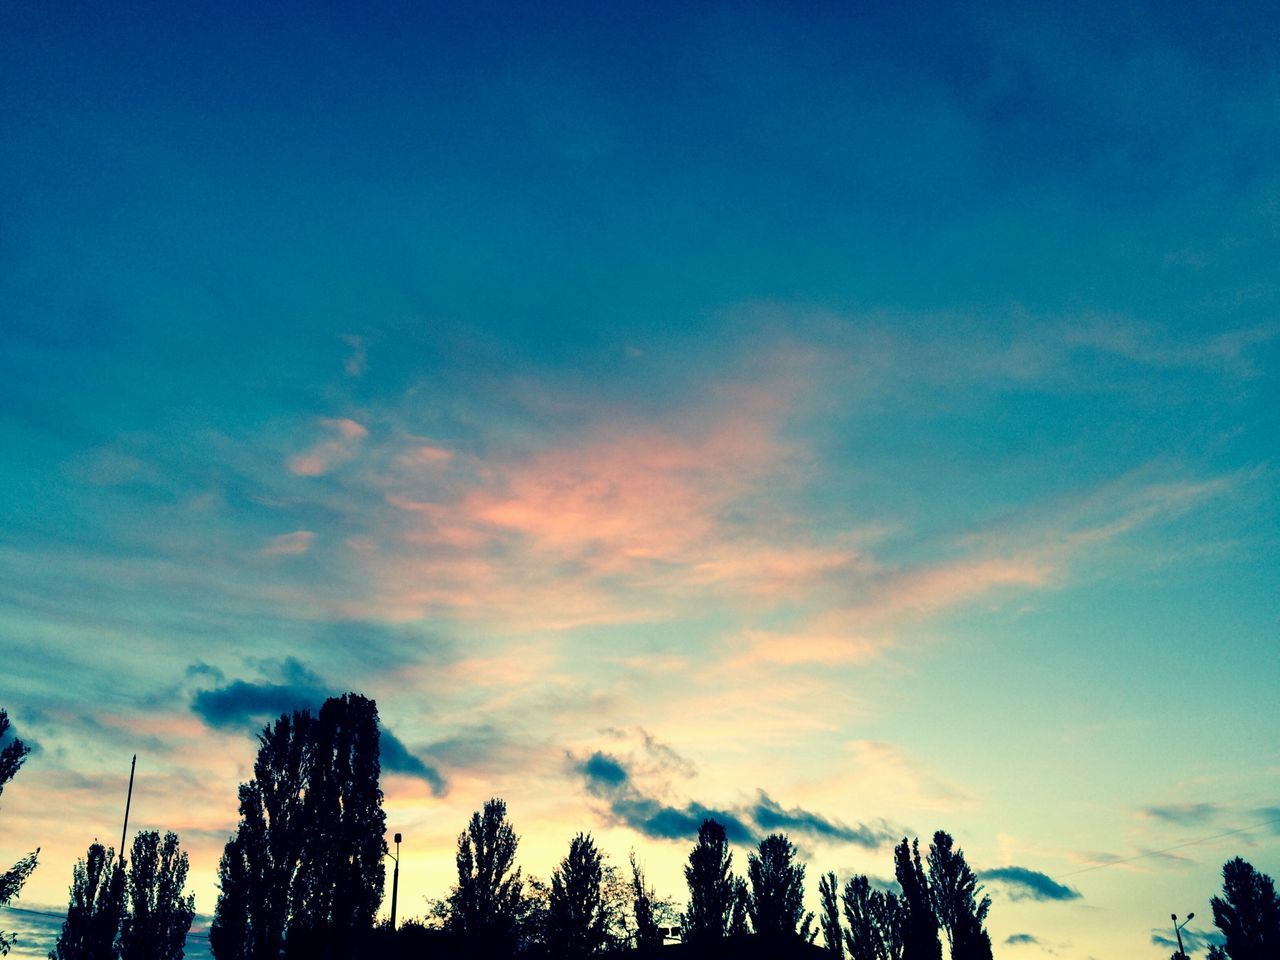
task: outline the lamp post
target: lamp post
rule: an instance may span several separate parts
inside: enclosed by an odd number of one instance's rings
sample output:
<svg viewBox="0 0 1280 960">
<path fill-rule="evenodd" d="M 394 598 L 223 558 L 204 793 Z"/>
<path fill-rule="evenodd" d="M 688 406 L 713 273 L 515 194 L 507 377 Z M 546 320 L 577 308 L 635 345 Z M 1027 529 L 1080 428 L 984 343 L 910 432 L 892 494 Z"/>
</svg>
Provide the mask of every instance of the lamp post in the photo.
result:
<svg viewBox="0 0 1280 960">
<path fill-rule="evenodd" d="M 1183 947 L 1181 936 L 1181 931 L 1194 917 L 1194 912 L 1190 912 L 1180 924 L 1175 913 L 1170 915 L 1173 922 L 1178 945 L 1179 954 L 1184 958 L 1187 956 Z"/>
<path fill-rule="evenodd" d="M 396 925 L 396 912 L 397 906 L 400 844 L 402 839 L 401 833 L 394 833 L 394 842 L 396 846 L 396 852 L 392 859 L 396 862 L 393 874 L 393 885 L 390 915 L 390 923 L 392 932 L 394 932 Z"/>
</svg>

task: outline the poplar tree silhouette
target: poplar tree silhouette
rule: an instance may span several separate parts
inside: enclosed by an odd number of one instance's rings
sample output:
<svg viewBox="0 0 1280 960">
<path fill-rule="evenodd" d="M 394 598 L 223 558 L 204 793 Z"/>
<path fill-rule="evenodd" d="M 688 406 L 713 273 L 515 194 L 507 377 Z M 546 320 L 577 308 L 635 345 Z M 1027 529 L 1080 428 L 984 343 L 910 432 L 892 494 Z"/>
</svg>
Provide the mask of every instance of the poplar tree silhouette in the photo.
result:
<svg viewBox="0 0 1280 960">
<path fill-rule="evenodd" d="M 982 891 L 976 876 L 965 860 L 962 849 L 956 848 L 952 837 L 944 831 L 936 831 L 927 859 L 929 892 L 935 915 L 948 940 L 951 960 L 993 960 L 990 938 L 984 926 L 991 903 L 990 898 L 984 895 L 978 898 Z"/>
<path fill-rule="evenodd" d="M 857 874 L 846 882 L 841 898 L 846 925 L 844 938 L 851 960 L 903 960 L 902 911 L 900 901 L 894 894 L 872 889 L 868 877 Z"/>
<path fill-rule="evenodd" d="M 838 880 L 835 872 L 828 872 L 819 879 L 819 893 L 821 906 L 820 921 L 826 952 L 836 960 L 843 960 L 844 954 L 843 934 L 840 922 Z"/>
<path fill-rule="evenodd" d="M 606 944 L 609 913 L 602 889 L 603 873 L 602 858 L 591 837 L 580 833 L 571 840 L 569 852 L 552 875 L 548 919 L 548 942 L 553 956 L 567 960 L 581 960 L 601 952 Z"/>
<path fill-rule="evenodd" d="M 17 896 L 27 879 L 36 867 L 39 848 L 19 860 L 14 866 L 0 875 L 0 906 L 8 905 L 12 898 Z M 13 737 L 0 751 L 0 796 L 5 786 L 18 772 L 30 750 L 19 738 Z M 0 956 L 7 955 L 16 939 L 0 930 Z M 0 742 L 2 744 L 10 726 L 7 712 L 0 707 Z"/>
<path fill-rule="evenodd" d="M 282 715 L 259 734 L 259 749 L 254 766 L 254 779 L 239 786 L 240 825 L 227 844 L 219 866 L 219 895 L 210 932 L 210 948 L 217 960 L 277 960 L 282 954 L 291 914 L 294 882 L 308 834 L 304 800 L 311 773 L 313 716 L 307 711 L 296 711 L 291 715 Z"/>
<path fill-rule="evenodd" d="M 518 838 L 506 817 L 506 806 L 503 800 L 494 797 L 485 803 L 483 811 L 474 812 L 466 830 L 459 835 L 456 859 L 458 881 L 448 900 L 449 909 L 446 929 L 471 943 L 473 948 L 487 955 L 501 955 L 513 950 L 523 910 L 523 882 L 520 869 L 514 866 Z"/>
<path fill-rule="evenodd" d="M 117 937 L 122 918 L 125 878 L 124 870 L 115 859 L 115 850 L 94 841 L 89 847 L 85 858 L 77 862 L 74 868 L 67 914 L 54 950 L 49 953 L 50 960 L 114 960 L 117 956 Z"/>
<path fill-rule="evenodd" d="M 188 867 L 187 854 L 179 850 L 178 835 L 168 831 L 162 841 L 157 831 L 138 833 L 133 842 L 126 883 L 127 909 L 121 924 L 119 950 L 120 960 L 182 960 L 186 936 L 194 916 L 194 896 L 183 896 Z"/>
<path fill-rule="evenodd" d="M 226 846 L 219 867 L 220 891 L 209 942 L 217 960 L 278 960 L 282 955 L 291 958 L 344 958 L 354 955 L 369 932 L 382 895 L 385 818 L 381 805 L 377 710 L 373 701 L 354 693 L 328 699 L 315 719 L 306 710 L 283 716 L 262 731 L 253 780 L 240 786 L 240 825 Z"/>
<path fill-rule="evenodd" d="M 664 940 L 659 930 L 655 910 L 655 891 L 647 885 L 644 875 L 637 861 L 634 851 L 630 854 L 632 903 L 636 928 L 635 939 L 636 948 L 641 952 L 660 949 Z"/>
<path fill-rule="evenodd" d="M 726 934 L 734 899 L 734 882 L 731 872 L 732 859 L 724 826 L 709 817 L 700 826 L 697 840 L 689 855 L 685 875 L 689 891 L 689 900 L 684 919 L 684 940 L 689 943 L 706 944 L 722 939 Z"/>
<path fill-rule="evenodd" d="M 796 862 L 796 849 L 785 835 L 771 834 L 760 841 L 757 851 L 748 855 L 748 875 L 751 887 L 749 910 L 753 927 L 757 933 L 772 939 L 798 937 L 800 925 L 804 918 L 804 887 L 805 865 Z"/>
<path fill-rule="evenodd" d="M 293 898 L 294 922 L 286 938 L 286 954 L 310 960 L 319 957 L 348 958 L 355 955 L 373 927 L 375 916 L 384 894 L 385 823 L 380 785 L 380 739 L 376 704 L 372 700 L 351 692 L 325 702 L 312 729 L 311 768 L 303 806 L 307 835 L 302 846 Z"/>
<path fill-rule="evenodd" d="M 1210 956 L 1235 960 L 1273 960 L 1280 955 L 1280 902 L 1272 878 L 1258 871 L 1247 861 L 1237 857 L 1223 865 L 1223 894 L 1212 898 L 1211 903 L 1215 924 L 1223 934 L 1226 943 L 1211 950 Z"/>
<path fill-rule="evenodd" d="M 902 960 L 941 960 L 942 955 L 936 918 L 926 876 L 919 853 L 918 839 L 910 843 L 904 838 L 894 849 L 896 879 L 903 890 L 899 901 L 903 909 L 902 926 L 903 953 Z"/>
<path fill-rule="evenodd" d="M 751 902 L 751 894 L 746 880 L 738 876 L 733 876 L 731 880 L 732 888 L 732 902 L 726 935 L 731 938 L 740 938 L 748 936 L 751 932 L 750 916 Z"/>
</svg>

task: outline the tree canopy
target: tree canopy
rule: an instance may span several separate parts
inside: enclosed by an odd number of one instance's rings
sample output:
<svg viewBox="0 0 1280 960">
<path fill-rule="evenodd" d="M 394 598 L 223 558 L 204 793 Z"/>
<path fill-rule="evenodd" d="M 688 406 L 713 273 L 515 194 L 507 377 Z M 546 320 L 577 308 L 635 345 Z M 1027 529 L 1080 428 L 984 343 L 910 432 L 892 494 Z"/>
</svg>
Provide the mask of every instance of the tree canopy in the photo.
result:
<svg viewBox="0 0 1280 960">
<path fill-rule="evenodd" d="M 12 737 L 5 743 L 10 726 L 7 712 L 0 707 L 0 757 L 0 796 L 5 786 L 16 774 L 30 752 L 30 748 L 20 739 Z M 38 849 L 21 859 L 0 876 L 0 906 L 8 905 L 12 898 L 17 896 L 27 879 L 37 866 Z M 15 941 L 0 930 L 0 956 L 6 955 Z"/>
<path fill-rule="evenodd" d="M 706 943 L 723 938 L 726 934 L 735 896 L 732 872 L 732 855 L 729 851 L 727 837 L 724 827 L 713 819 L 707 818 L 700 826 L 697 840 L 689 855 L 685 873 L 689 894 L 688 905 L 684 917 L 684 937 L 687 942 Z"/>
</svg>

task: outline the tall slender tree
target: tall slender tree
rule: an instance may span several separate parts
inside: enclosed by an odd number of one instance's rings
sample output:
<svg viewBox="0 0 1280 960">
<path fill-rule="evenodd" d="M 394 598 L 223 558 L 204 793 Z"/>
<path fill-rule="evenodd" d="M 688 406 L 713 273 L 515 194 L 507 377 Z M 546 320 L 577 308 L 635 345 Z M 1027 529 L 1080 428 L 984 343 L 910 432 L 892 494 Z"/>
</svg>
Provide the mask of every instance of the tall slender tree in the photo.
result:
<svg viewBox="0 0 1280 960">
<path fill-rule="evenodd" d="M 900 901 L 903 908 L 903 960 L 941 960 L 942 955 L 938 921 L 935 915 L 927 877 L 920 858 L 918 840 L 910 842 L 905 837 L 894 849 L 896 878 L 902 890 Z"/>
<path fill-rule="evenodd" d="M 458 881 L 449 898 L 447 928 L 455 934 L 469 941 L 478 949 L 496 954 L 512 949 L 523 910 L 524 893 L 521 872 L 514 864 L 518 838 L 507 818 L 505 801 L 494 797 L 485 803 L 483 810 L 474 813 L 466 829 L 459 835 L 456 862 Z"/>
<path fill-rule="evenodd" d="M 785 835 L 771 834 L 759 842 L 758 851 L 748 855 L 748 875 L 751 887 L 749 908 L 752 924 L 757 933 L 770 938 L 796 937 L 804 917 L 804 886 L 805 866 L 796 861 L 796 849 Z"/>
<path fill-rule="evenodd" d="M 345 958 L 355 955 L 372 928 L 384 889 L 385 823 L 380 785 L 380 739 L 376 703 L 362 696 L 350 693 L 325 701 L 312 728 L 310 772 L 302 810 L 308 833 L 301 847 L 292 905 L 293 923 L 286 939 L 286 954 L 302 958 Z"/>
<path fill-rule="evenodd" d="M 219 867 L 220 893 L 209 938 L 216 960 L 278 960 L 281 956 L 320 959 L 352 956 L 370 931 L 382 894 L 385 817 L 381 809 L 378 715 L 373 701 L 353 693 L 327 700 L 316 718 L 306 710 L 283 716 L 261 732 L 253 780 L 240 786 L 240 824 L 225 848 Z"/>
<path fill-rule="evenodd" d="M 126 912 L 122 920 L 119 943 L 121 960 L 182 960 L 186 936 L 194 916 L 194 896 L 183 894 L 188 870 L 188 856 L 179 849 L 178 835 L 168 831 L 162 841 L 158 832 L 145 830 L 135 837 L 128 863 Z"/>
<path fill-rule="evenodd" d="M 734 885 L 731 871 L 732 859 L 724 826 L 709 817 L 700 826 L 697 840 L 689 855 L 685 875 L 689 891 L 689 901 L 684 917 L 684 937 L 687 942 L 703 944 L 722 939 L 726 934 L 734 897 Z"/>
<path fill-rule="evenodd" d="M 946 935 L 952 960 L 992 960 L 992 949 L 989 935 L 985 929 L 985 920 L 991 904 L 990 898 L 984 895 L 975 875 L 951 836 L 943 831 L 936 831 L 927 859 L 927 867 L 930 897 L 938 923 Z"/>
<path fill-rule="evenodd" d="M 30 752 L 30 748 L 20 739 L 9 734 L 10 722 L 6 711 L 0 707 L 0 764 L 0 796 L 5 786 L 16 774 Z M 25 882 L 37 866 L 38 849 L 20 860 L 0 876 L 0 906 L 8 905 L 11 899 L 17 896 Z M 16 939 L 0 930 L 0 956 L 7 955 Z"/>
<path fill-rule="evenodd" d="M 571 842 L 569 852 L 552 875 L 549 908 L 548 941 L 553 955 L 564 960 L 582 960 L 600 953 L 605 947 L 610 918 L 602 887 L 603 879 L 603 859 L 590 836 L 579 833 Z"/>
<path fill-rule="evenodd" d="M 752 931 L 750 920 L 751 900 L 750 888 L 746 880 L 736 875 L 731 878 L 732 888 L 732 902 L 726 934 L 731 938 L 740 938 L 749 935 Z"/>
<path fill-rule="evenodd" d="M 634 851 L 630 855 L 632 904 L 635 924 L 635 944 L 637 949 L 645 952 L 658 950 L 662 946 L 663 940 L 660 932 L 655 909 L 655 891 L 647 885 L 643 872 L 638 863 Z"/>
<path fill-rule="evenodd" d="M 253 779 L 239 787 L 240 824 L 225 848 L 219 867 L 219 894 L 210 933 L 211 948 L 217 960 L 277 960 L 282 954 L 291 916 L 295 880 L 309 832 L 306 821 L 305 798 L 311 775 L 314 719 L 308 711 L 283 715 L 261 732 Z"/>
<path fill-rule="evenodd" d="M 825 950 L 835 960 L 844 960 L 844 947 L 840 915 L 838 879 L 834 872 L 828 872 L 819 879 L 819 894 L 821 906 L 820 918 Z"/>
<path fill-rule="evenodd" d="M 53 951 L 49 954 L 50 960 L 114 960 L 117 956 L 117 939 L 122 917 L 125 880 L 124 870 L 115 858 L 115 850 L 95 842 L 89 847 L 85 858 L 77 862 L 74 868 L 67 915 Z"/>
<path fill-rule="evenodd" d="M 1220 951 L 1232 960 L 1273 960 L 1280 955 L 1280 901 L 1272 878 L 1258 871 L 1247 861 L 1237 857 L 1223 865 L 1223 894 L 1212 898 L 1211 905 L 1215 923 L 1226 939 Z"/>
</svg>

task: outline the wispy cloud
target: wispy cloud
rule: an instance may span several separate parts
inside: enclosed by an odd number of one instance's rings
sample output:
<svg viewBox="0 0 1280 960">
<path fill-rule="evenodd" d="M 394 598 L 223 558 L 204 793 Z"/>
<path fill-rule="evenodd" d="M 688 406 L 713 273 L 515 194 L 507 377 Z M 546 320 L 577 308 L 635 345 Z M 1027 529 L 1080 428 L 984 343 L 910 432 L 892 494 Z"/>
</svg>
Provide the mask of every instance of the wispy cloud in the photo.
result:
<svg viewBox="0 0 1280 960">
<path fill-rule="evenodd" d="M 979 878 L 1003 888 L 1012 900 L 1065 901 L 1080 899 L 1082 894 L 1073 888 L 1055 881 L 1048 875 L 1032 869 L 1016 866 L 1009 866 L 978 871 Z"/>
<path fill-rule="evenodd" d="M 290 458 L 287 464 L 291 473 L 304 477 L 318 477 L 330 472 L 336 466 L 353 458 L 362 441 L 368 436 L 368 430 L 361 424 L 349 418 L 321 419 L 318 424 L 329 435 L 329 439 L 321 440 L 303 452 Z"/>
<path fill-rule="evenodd" d="M 1213 803 L 1190 803 L 1144 807 L 1141 813 L 1144 817 L 1182 826 L 1196 826 L 1205 824 L 1215 819 L 1221 811 L 1220 807 Z"/>
</svg>

